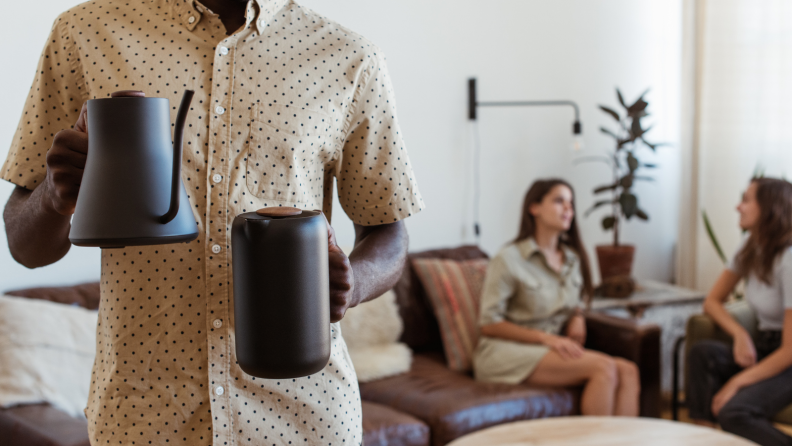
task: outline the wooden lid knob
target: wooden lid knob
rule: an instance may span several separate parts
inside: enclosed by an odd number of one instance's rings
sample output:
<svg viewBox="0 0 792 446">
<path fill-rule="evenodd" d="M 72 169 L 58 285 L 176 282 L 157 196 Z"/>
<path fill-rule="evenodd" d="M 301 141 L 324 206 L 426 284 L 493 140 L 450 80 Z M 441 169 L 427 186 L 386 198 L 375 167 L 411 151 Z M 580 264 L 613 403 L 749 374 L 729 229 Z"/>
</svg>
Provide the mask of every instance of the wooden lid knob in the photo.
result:
<svg viewBox="0 0 792 446">
<path fill-rule="evenodd" d="M 120 97 L 145 97 L 145 93 L 143 91 L 133 90 L 121 90 L 123 91 L 118 91 L 111 93 L 111 97 L 113 98 Z"/>
<path fill-rule="evenodd" d="M 267 207 L 259 209 L 255 212 L 260 216 L 275 217 L 283 217 L 300 215 L 303 211 L 301 209 L 292 207 Z"/>
</svg>

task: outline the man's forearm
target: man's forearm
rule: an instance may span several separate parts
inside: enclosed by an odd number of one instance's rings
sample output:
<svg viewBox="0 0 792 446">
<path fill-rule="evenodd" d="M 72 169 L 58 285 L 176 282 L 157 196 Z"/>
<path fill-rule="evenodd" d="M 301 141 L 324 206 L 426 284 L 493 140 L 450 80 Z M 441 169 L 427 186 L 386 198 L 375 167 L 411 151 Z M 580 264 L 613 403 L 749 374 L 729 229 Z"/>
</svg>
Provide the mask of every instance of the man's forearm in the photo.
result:
<svg viewBox="0 0 792 446">
<path fill-rule="evenodd" d="M 403 222 L 399 221 L 395 223 L 370 227 L 355 225 L 356 235 L 355 247 L 349 258 L 355 278 L 355 284 L 353 296 L 354 302 L 353 306 L 380 296 L 393 287 L 402 274 L 406 260 L 408 244 L 408 236 Z"/>
<path fill-rule="evenodd" d="M 15 260 L 28 268 L 33 268 L 49 265 L 63 258 L 69 250 L 71 245 L 68 239 L 70 227 L 70 216 L 62 215 L 55 211 L 48 198 L 46 181 L 32 192 L 20 187 L 16 188 L 9 199 L 3 214 L 10 252 Z"/>
</svg>

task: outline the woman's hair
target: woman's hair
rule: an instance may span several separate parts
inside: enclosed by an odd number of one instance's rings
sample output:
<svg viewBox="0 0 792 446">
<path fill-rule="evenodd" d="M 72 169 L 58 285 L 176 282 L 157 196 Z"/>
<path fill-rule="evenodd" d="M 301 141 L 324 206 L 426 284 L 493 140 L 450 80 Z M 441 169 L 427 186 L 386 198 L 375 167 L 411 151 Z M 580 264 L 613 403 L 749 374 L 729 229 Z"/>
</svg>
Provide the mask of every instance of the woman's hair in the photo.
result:
<svg viewBox="0 0 792 446">
<path fill-rule="evenodd" d="M 541 203 L 546 195 L 555 187 L 559 185 L 565 186 L 571 190 L 573 194 L 572 206 L 574 212 L 574 190 L 570 184 L 562 179 L 554 178 L 550 179 L 538 180 L 531 185 L 525 196 L 523 205 L 522 218 L 517 238 L 514 241 L 515 243 L 534 236 L 536 229 L 535 217 L 530 212 L 531 205 Z M 583 287 L 581 291 L 581 296 L 587 303 L 593 294 L 593 288 L 588 257 L 582 242 L 577 223 L 577 213 L 575 212 L 569 229 L 560 236 L 559 242 L 571 248 L 579 256 L 583 282 Z"/>
<path fill-rule="evenodd" d="M 751 232 L 743 247 L 736 256 L 736 267 L 743 276 L 753 273 L 761 280 L 769 285 L 771 281 L 775 262 L 778 256 L 792 244 L 792 184 L 788 181 L 772 178 L 753 178 L 752 183 L 756 184 L 756 200 L 760 209 L 759 219 L 756 226 Z"/>
</svg>

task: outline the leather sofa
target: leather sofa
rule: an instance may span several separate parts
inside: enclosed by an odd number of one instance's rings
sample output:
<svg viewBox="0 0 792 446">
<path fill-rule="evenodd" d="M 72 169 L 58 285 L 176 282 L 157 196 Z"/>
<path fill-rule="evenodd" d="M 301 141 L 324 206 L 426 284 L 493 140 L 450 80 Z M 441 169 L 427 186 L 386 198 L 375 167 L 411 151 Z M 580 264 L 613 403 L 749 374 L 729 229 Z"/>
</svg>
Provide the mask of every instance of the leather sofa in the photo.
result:
<svg viewBox="0 0 792 446">
<path fill-rule="evenodd" d="M 401 340 L 414 350 L 412 369 L 401 375 L 361 384 L 364 439 L 365 446 L 440 446 L 473 431 L 512 421 L 577 414 L 580 389 L 553 389 L 477 382 L 471 376 L 451 371 L 446 366 L 438 325 L 425 292 L 408 263 L 395 289 L 404 329 Z M 654 325 L 641 326 L 631 321 L 600 315 L 590 315 L 587 319 L 588 338 L 586 347 L 630 359 L 637 363 L 641 372 L 641 415 L 659 416 L 660 375 L 660 328 Z M 0 444 L 11 446 L 89 446 L 85 421 L 73 418 L 47 404 L 35 404 L 0 410 Z M 8 294 L 80 305 L 95 309 L 99 302 L 98 282 L 70 287 L 37 288 L 6 292 Z M 456 248 L 411 253 L 410 258 L 441 258 L 461 260 L 487 257 L 477 246 L 463 246 Z"/>
</svg>

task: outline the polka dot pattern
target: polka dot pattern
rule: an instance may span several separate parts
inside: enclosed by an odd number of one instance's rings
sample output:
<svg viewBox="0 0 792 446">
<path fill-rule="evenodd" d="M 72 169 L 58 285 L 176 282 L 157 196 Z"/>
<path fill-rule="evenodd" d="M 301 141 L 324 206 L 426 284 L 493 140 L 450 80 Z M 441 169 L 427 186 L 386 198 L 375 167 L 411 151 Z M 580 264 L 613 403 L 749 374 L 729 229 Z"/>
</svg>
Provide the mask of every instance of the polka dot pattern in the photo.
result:
<svg viewBox="0 0 792 446">
<path fill-rule="evenodd" d="M 0 173 L 3 179 L 32 190 L 46 178 L 45 157 L 55 132 L 73 125 L 85 100 L 107 97 L 116 90 L 143 90 L 148 96 L 169 98 L 173 120 L 184 89 L 196 90 L 185 131 L 182 176 L 201 236 L 191 243 L 103 250 L 101 260 L 101 300 L 97 333 L 97 352 L 86 413 L 92 444 L 271 445 L 353 445 L 361 443 L 361 412 L 357 381 L 338 324 L 332 324 L 332 355 L 327 367 L 312 376 L 286 380 L 268 380 L 251 377 L 240 370 L 235 359 L 230 235 L 233 216 L 268 206 L 290 206 L 324 210 L 330 218 L 334 180 L 343 209 L 356 224 L 375 225 L 401 220 L 424 208 L 396 119 L 396 106 L 382 51 L 359 35 L 289 0 L 250 0 L 244 27 L 229 36 L 218 16 L 194 0 L 98 0 L 80 5 L 62 14 L 53 26 L 9 153 Z"/>
</svg>

